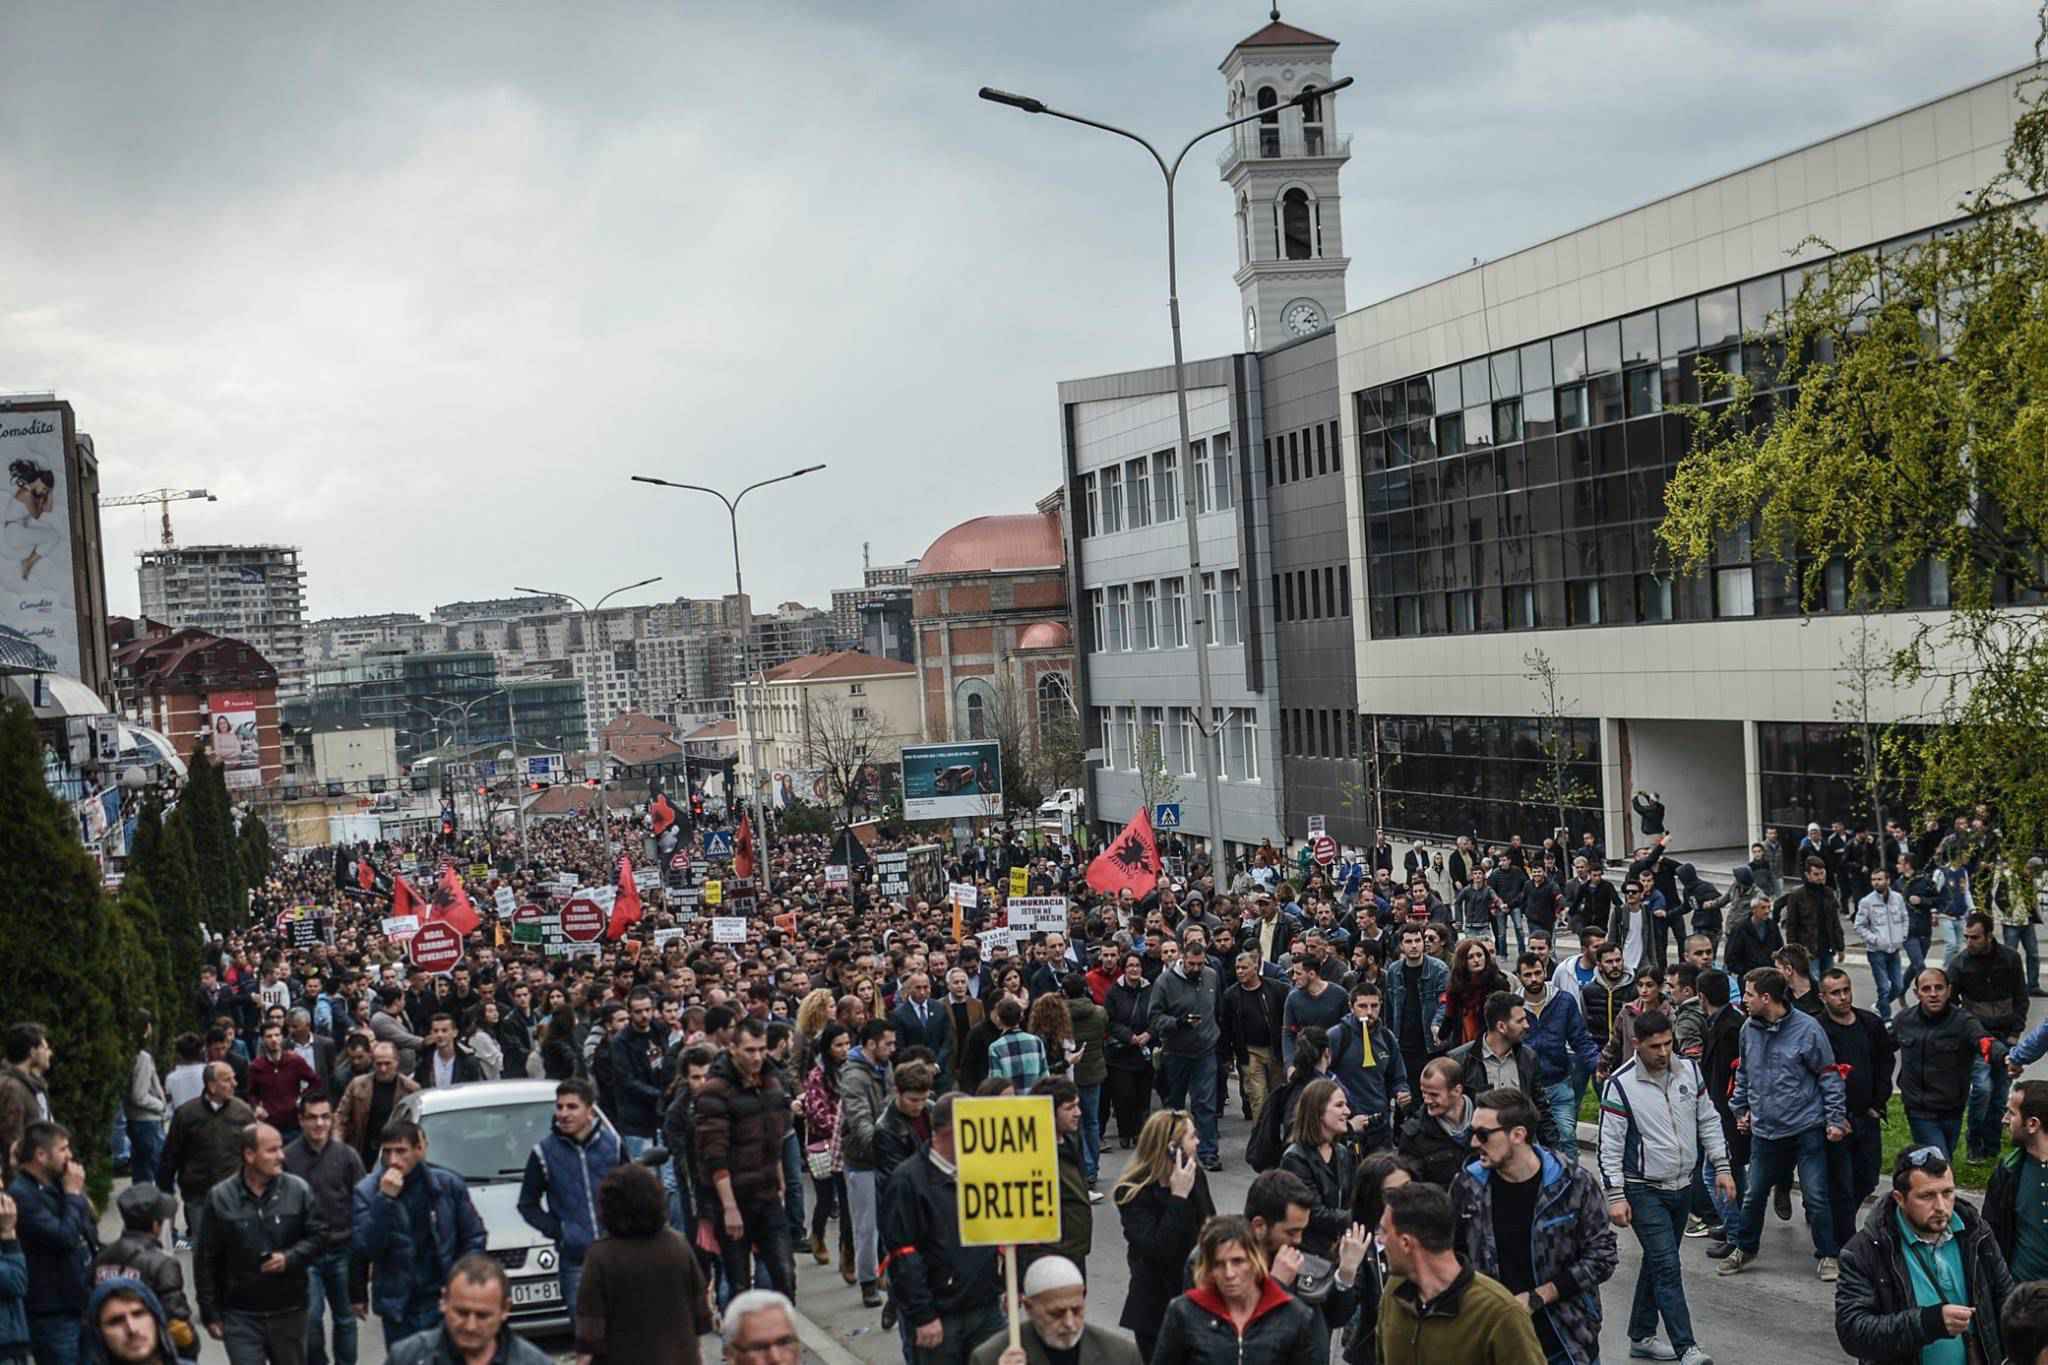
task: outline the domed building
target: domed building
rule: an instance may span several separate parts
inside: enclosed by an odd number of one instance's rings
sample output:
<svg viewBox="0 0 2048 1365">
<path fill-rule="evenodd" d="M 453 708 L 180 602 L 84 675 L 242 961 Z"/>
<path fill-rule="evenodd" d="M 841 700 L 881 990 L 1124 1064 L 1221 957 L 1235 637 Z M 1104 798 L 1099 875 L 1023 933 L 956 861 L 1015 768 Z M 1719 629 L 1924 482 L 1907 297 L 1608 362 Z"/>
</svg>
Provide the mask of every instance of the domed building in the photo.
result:
<svg viewBox="0 0 2048 1365">
<path fill-rule="evenodd" d="M 925 740 L 1003 739 L 1036 749 L 1049 724 L 1072 719 L 1075 656 L 1070 625 L 1061 493 L 1055 492 L 1032 513 L 975 517 L 947 530 L 924 551 L 910 577 L 915 657 L 921 688 Z"/>
</svg>

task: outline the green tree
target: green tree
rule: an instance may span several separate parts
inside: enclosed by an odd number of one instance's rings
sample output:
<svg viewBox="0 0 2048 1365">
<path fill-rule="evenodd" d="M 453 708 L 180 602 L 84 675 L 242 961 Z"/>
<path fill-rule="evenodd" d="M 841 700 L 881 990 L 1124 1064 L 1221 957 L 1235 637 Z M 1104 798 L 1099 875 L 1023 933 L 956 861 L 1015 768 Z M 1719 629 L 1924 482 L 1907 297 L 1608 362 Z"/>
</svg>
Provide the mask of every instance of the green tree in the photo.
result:
<svg viewBox="0 0 2048 1365">
<path fill-rule="evenodd" d="M 0 914 L 0 962 L 6 965 L 5 1019 L 38 1022 L 48 1028 L 55 1057 L 49 1078 L 51 1112 L 71 1130 L 82 1160 L 104 1173 L 105 1144 L 132 1053 L 125 1041 L 134 1018 L 119 1015 L 110 987 L 136 965 L 117 956 L 112 917 L 95 864 L 79 841 L 76 819 L 48 790 L 43 780 L 40 743 L 28 708 L 17 701 L 0 703 L 0 830 L 0 888 L 4 888 L 5 912 Z"/>
<path fill-rule="evenodd" d="M 199 889 L 207 923 L 218 931 L 240 929 L 247 920 L 248 903 L 240 849 L 222 767 L 202 752 L 193 756 L 179 810 L 187 815 L 195 853 Z"/>
<path fill-rule="evenodd" d="M 269 877 L 272 865 L 271 839 L 268 827 L 254 812 L 245 815 L 240 826 L 239 847 L 243 876 L 247 887 L 257 888 Z"/>
<path fill-rule="evenodd" d="M 1809 611 L 1829 596 L 1858 610 L 1901 608 L 1911 596 L 1936 606 L 1944 577 L 1953 613 L 1920 619 L 1890 662 L 1899 689 L 1918 697 L 1932 728 L 1905 742 L 1924 804 L 1940 811 L 1989 801 L 2005 833 L 2002 847 L 2021 857 L 2048 842 L 2048 625 L 2039 605 L 2048 595 L 2048 307 L 2048 244 L 2035 221 L 2034 202 L 2048 185 L 2048 87 L 2038 73 L 2022 82 L 2024 109 L 2000 175 L 1959 205 L 1961 224 L 1907 248 L 1833 253 L 1824 241 L 1804 244 L 1813 264 L 1766 334 L 1749 337 L 1738 375 L 1709 369 L 1701 381 L 1704 403 L 1691 410 L 1692 448 L 1671 481 L 1658 538 L 1681 573 L 1704 573 L 1724 539 L 1748 536 L 1753 554 L 1792 576 Z"/>
</svg>

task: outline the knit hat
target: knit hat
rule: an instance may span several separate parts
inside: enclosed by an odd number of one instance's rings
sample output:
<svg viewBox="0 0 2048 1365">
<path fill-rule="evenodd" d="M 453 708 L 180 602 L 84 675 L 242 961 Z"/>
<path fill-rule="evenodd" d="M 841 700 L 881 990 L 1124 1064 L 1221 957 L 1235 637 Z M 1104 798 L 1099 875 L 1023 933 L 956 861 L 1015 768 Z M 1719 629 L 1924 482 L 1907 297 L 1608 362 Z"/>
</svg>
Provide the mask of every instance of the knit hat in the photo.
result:
<svg viewBox="0 0 2048 1365">
<path fill-rule="evenodd" d="M 1025 1274 L 1022 1286 L 1022 1297 L 1033 1298 L 1044 1292 L 1071 1287 L 1083 1287 L 1086 1283 L 1081 1273 L 1071 1260 L 1056 1255 L 1043 1257 L 1033 1262 Z"/>
</svg>

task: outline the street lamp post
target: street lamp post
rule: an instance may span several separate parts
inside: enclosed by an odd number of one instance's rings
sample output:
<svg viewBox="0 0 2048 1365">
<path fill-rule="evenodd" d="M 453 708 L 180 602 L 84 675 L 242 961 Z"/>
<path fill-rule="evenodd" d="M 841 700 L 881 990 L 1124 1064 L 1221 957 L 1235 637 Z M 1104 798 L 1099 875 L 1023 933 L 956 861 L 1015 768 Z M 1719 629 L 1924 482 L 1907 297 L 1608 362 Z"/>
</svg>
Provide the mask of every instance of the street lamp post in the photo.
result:
<svg viewBox="0 0 2048 1365">
<path fill-rule="evenodd" d="M 790 480 L 822 470 L 827 466 L 820 463 L 748 485 L 731 497 L 711 487 L 646 476 L 631 476 L 632 480 L 656 486 L 706 493 L 719 499 L 728 512 L 732 543 L 736 603 L 745 601 L 737 518 L 738 505 L 748 493 L 765 486 Z M 756 786 L 756 810 L 763 815 L 759 831 L 761 881 L 763 888 L 772 892 L 772 879 L 767 875 L 772 851 L 772 838 L 765 804 L 758 796 L 762 767 L 760 763 L 760 703 L 765 700 L 765 679 L 764 675 L 757 681 L 763 695 L 755 697 L 754 716 L 756 723 L 749 727 L 754 753 L 753 769 Z M 750 606 L 742 606 L 746 619 L 742 620 L 743 673 L 747 682 L 740 695 L 744 698 L 757 684 L 754 676 L 751 611 Z"/>
<path fill-rule="evenodd" d="M 1181 473 L 1189 571 L 1189 585 L 1200 713 L 1195 723 L 1206 739 L 1219 740 L 1217 745 L 1205 744 L 1204 790 L 1211 826 L 1211 869 L 1220 874 L 1223 839 L 1218 771 L 1221 727 L 1216 724 L 1211 670 L 1207 650 L 1208 622 L 1203 592 L 1196 478 L 1190 455 L 1190 436 L 1177 277 L 1177 244 L 1174 191 L 1178 172 L 1189 150 L 1207 137 L 1290 107 L 1325 98 L 1353 84 L 1353 78 L 1346 77 L 1324 87 L 1307 90 L 1280 104 L 1226 121 L 1190 138 L 1170 164 L 1150 141 L 1135 133 L 1091 118 L 1054 109 L 1038 99 L 982 86 L 978 94 L 982 99 L 1033 114 L 1042 114 L 1102 130 L 1140 144 L 1151 156 L 1164 176 L 1169 309 L 1178 428 L 1177 467 Z"/>
<path fill-rule="evenodd" d="M 470 752 L 469 723 L 472 708 L 500 695 L 507 695 L 506 689 L 499 689 L 464 702 L 431 696 L 427 700 L 442 708 L 441 714 L 451 711 L 459 712 L 461 717 L 457 733 L 463 754 L 463 761 L 472 767 L 471 777 L 475 777 L 474 760 Z M 479 823 L 487 823 L 487 818 L 482 809 L 480 802 L 473 801 L 472 806 L 478 817 Z"/>
<path fill-rule="evenodd" d="M 611 598 L 620 594 L 661 581 L 662 576 L 656 575 L 612 590 L 596 600 L 595 605 L 586 607 L 580 599 L 568 593 L 544 591 L 536 588 L 515 586 L 514 591 L 543 596 L 550 596 L 573 602 L 584 616 L 584 647 L 587 652 L 594 650 L 595 616 Z M 605 796 L 608 783 L 604 770 L 603 754 L 598 753 L 598 771 L 597 804 L 608 867 L 615 869 Z"/>
</svg>

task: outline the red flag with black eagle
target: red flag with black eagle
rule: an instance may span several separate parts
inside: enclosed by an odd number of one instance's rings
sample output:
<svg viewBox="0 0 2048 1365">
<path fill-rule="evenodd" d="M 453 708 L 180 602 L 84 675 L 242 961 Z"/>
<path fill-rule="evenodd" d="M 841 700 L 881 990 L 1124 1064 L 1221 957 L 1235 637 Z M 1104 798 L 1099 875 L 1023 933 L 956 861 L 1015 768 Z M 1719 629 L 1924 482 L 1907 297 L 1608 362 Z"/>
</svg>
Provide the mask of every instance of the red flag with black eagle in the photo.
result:
<svg viewBox="0 0 2048 1365">
<path fill-rule="evenodd" d="M 480 918 L 453 867 L 443 866 L 432 899 L 433 910 L 430 919 L 448 923 L 464 936 L 476 931 L 480 924 Z"/>
<path fill-rule="evenodd" d="M 431 916 L 431 908 L 426 900 L 420 896 L 401 874 L 393 878 L 392 903 L 390 914 L 393 918 L 412 916 L 420 917 L 422 924 Z"/>
<path fill-rule="evenodd" d="M 628 927 L 641 919 L 643 913 L 641 900 L 634 879 L 629 859 L 621 856 L 619 866 L 617 889 L 607 925 L 607 938 L 613 940 L 620 938 Z"/>
<path fill-rule="evenodd" d="M 751 878 L 755 872 L 755 859 L 754 840 L 748 816 L 743 814 L 734 836 L 733 870 L 736 878 Z"/>
<path fill-rule="evenodd" d="M 1087 885 L 1101 894 L 1114 895 L 1128 889 L 1138 899 L 1150 894 L 1156 886 L 1162 865 L 1148 810 L 1141 805 L 1130 822 L 1089 865 L 1086 876 Z"/>
<path fill-rule="evenodd" d="M 376 871 L 369 857 L 366 853 L 356 861 L 356 878 L 360 889 L 367 891 L 374 889 Z"/>
<path fill-rule="evenodd" d="M 677 819 L 676 813 L 664 794 L 657 794 L 650 806 L 649 811 L 652 824 L 652 832 L 658 837 L 675 824 Z"/>
</svg>

